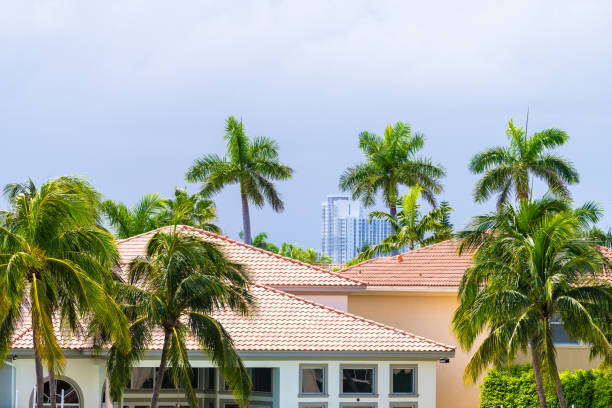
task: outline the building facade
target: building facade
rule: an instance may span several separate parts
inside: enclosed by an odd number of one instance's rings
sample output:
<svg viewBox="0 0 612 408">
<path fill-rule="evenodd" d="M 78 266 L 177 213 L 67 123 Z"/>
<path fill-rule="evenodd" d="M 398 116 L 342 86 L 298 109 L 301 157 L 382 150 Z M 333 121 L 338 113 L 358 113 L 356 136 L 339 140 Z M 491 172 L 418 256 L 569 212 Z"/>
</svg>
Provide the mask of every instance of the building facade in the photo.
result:
<svg viewBox="0 0 612 408">
<path fill-rule="evenodd" d="M 378 244 L 391 233 L 391 227 L 389 223 L 383 220 L 375 219 L 370 223 L 367 212 L 363 210 L 359 203 L 351 200 L 348 195 L 328 195 L 321 207 L 321 252 L 331 258 L 333 263 L 345 263 L 355 257 L 363 246 Z"/>
<path fill-rule="evenodd" d="M 211 233 L 180 225 L 180 232 L 197 235 L 219 247 L 229 259 L 244 265 L 252 279 L 251 293 L 256 301 L 252 316 L 246 317 L 227 310 L 217 310 L 212 315 L 228 331 L 253 381 L 253 392 L 249 408 L 436 408 L 436 374 L 441 360 L 453 359 L 454 347 L 348 313 L 348 294 L 365 290 L 365 283 Z M 65 408 L 104 408 L 105 355 L 103 350 L 97 350 L 85 331 L 80 335 L 70 335 L 60 329 L 59 322 L 55 321 L 57 337 L 66 357 L 66 368 L 57 379 L 56 395 L 59 403 L 63 395 Z M 30 316 L 26 311 L 13 335 L 9 359 L 0 366 L 0 408 L 32 407 L 35 392 L 35 367 L 33 355 L 33 333 Z M 187 339 L 186 348 L 194 374 L 192 382 L 200 408 L 239 408 L 222 377 L 194 339 Z M 161 353 L 161 333 L 156 332 L 144 357 L 133 370 L 130 382 L 121 402 L 113 404 L 113 408 L 145 408 L 149 404 Z M 118 241 L 122 278 L 126 276 L 126 267 L 133 258 L 144 254 L 153 232 Z M 168 376 L 162 380 L 159 408 L 189 407 L 181 390 L 177 390 Z M 49 386 L 46 378 L 44 405 L 49 406 Z"/>
</svg>

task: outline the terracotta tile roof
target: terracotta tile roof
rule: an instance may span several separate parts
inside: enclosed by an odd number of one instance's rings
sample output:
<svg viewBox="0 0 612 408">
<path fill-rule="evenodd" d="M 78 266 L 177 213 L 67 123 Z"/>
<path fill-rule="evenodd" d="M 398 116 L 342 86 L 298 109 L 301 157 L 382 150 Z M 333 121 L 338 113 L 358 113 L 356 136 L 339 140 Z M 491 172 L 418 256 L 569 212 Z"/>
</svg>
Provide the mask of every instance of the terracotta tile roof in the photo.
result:
<svg viewBox="0 0 612 408">
<path fill-rule="evenodd" d="M 375 258 L 338 271 L 339 274 L 357 279 L 365 283 L 369 286 L 396 286 L 419 287 L 458 287 L 464 272 L 471 262 L 471 254 L 464 253 L 460 256 L 457 252 L 457 240 L 449 240 L 401 254 L 396 256 Z"/>
<path fill-rule="evenodd" d="M 252 317 L 246 318 L 227 311 L 220 311 L 214 314 L 231 336 L 237 349 L 243 351 L 373 352 L 452 352 L 455 348 L 407 332 L 312 302 L 272 288 L 260 285 L 256 285 L 251 289 L 258 305 Z M 83 337 L 69 338 L 62 336 L 59 344 L 66 349 L 91 349 L 91 342 Z M 20 332 L 13 340 L 12 349 L 32 349 L 32 332 L 29 328 Z M 151 350 L 161 350 L 163 336 L 160 332 L 155 334 Z M 189 350 L 198 350 L 197 342 L 190 338 L 187 345 Z"/>
<path fill-rule="evenodd" d="M 338 273 L 361 281 L 372 287 L 381 286 L 431 287 L 458 288 L 464 272 L 471 264 L 472 253 L 466 253 L 459 255 L 457 251 L 457 240 L 448 240 L 391 257 L 381 257 L 372 259 L 339 271 Z M 612 249 L 600 247 L 601 252 L 612 261 Z M 612 282 L 612 271 L 606 269 L 602 277 Z"/>
<path fill-rule="evenodd" d="M 186 226 L 178 226 L 181 231 L 200 235 L 202 238 L 220 245 L 227 257 L 233 261 L 247 266 L 252 279 L 257 283 L 277 287 L 307 286 L 320 287 L 363 287 L 363 283 L 348 277 L 343 276 L 325 269 L 276 254 L 217 234 Z M 144 254 L 146 246 L 149 240 L 158 230 L 146 233 L 122 240 L 117 241 L 122 265 L 125 266 L 133 257 Z M 164 227 L 159 230 L 168 230 L 173 227 Z"/>
</svg>

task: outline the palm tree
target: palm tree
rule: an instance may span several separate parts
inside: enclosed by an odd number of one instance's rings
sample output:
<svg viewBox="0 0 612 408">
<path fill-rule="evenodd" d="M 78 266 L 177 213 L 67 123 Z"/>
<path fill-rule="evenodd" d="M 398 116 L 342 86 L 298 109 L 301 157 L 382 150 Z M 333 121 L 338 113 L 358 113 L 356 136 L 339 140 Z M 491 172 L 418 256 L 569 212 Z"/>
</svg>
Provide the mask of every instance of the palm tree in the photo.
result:
<svg viewBox="0 0 612 408">
<path fill-rule="evenodd" d="M 382 240 L 379 244 L 373 245 L 358 255 L 358 260 L 363 261 L 382 254 L 396 253 L 402 248 L 408 247 L 411 251 L 417 246 L 424 246 L 450 239 L 453 234 L 452 226 L 448 221 L 448 215 L 453 209 L 446 204 L 431 210 L 423 216 L 419 210 L 418 200 L 423 188 L 418 184 L 410 189 L 401 199 L 401 210 L 395 217 L 382 211 L 375 211 L 369 214 L 370 221 L 375 218 L 385 220 L 390 223 L 393 228 L 393 233 Z"/>
<path fill-rule="evenodd" d="M 612 248 L 612 228 L 608 229 L 608 232 L 596 227 L 592 227 L 592 228 L 585 232 L 585 237 L 587 237 L 594 241 L 597 244 L 608 248 Z"/>
<path fill-rule="evenodd" d="M 72 333 L 81 333 L 82 319 L 95 319 L 121 351 L 129 352 L 130 344 L 126 318 L 107 290 L 114 276 L 110 269 L 118 263 L 118 256 L 112 235 L 99 226 L 99 195 L 90 184 L 76 177 L 60 177 L 44 183 L 38 190 L 33 182 L 9 184 L 4 190 L 9 200 L 9 209 L 1 212 L 0 219 L 0 360 L 4 361 L 7 356 L 15 330 L 23 319 L 31 319 L 36 378 L 36 407 L 43 408 L 43 365 L 47 368 L 52 379 L 64 370 L 65 359 L 54 330 L 54 320 L 58 319 L 62 326 L 71 329 Z M 54 384 L 50 384 L 52 400 L 54 404 Z"/>
<path fill-rule="evenodd" d="M 326 255 L 320 253 L 312 248 L 308 248 L 304 249 L 292 244 L 286 242 L 282 244 L 279 254 L 289 258 L 295 259 L 305 263 L 312 264 L 312 265 L 329 264 L 331 263 L 331 258 Z"/>
<path fill-rule="evenodd" d="M 241 406 L 247 404 L 251 390 L 251 383 L 247 372 L 233 345 L 231 337 L 211 314 L 218 309 L 226 308 L 247 316 L 254 301 L 249 293 L 249 278 L 241 266 L 229 261 L 215 245 L 191 234 L 181 233 L 174 227 L 170 232 L 158 231 L 149 241 L 145 256 L 134 258 L 129 265 L 129 284 L 133 285 L 126 296 L 132 300 L 131 307 L 135 324 L 131 327 L 135 345 L 131 356 L 125 356 L 112 350 L 116 358 L 112 362 L 109 372 L 120 372 L 120 378 L 126 382 L 129 377 L 130 363 L 140 359 L 154 330 L 163 333 L 162 353 L 150 406 L 156 408 L 164 374 L 169 368 L 173 383 L 184 390 L 186 398 L 192 407 L 197 407 L 197 399 L 191 384 L 192 369 L 186 353 L 186 341 L 189 335 L 197 339 L 203 352 L 217 365 Z"/>
<path fill-rule="evenodd" d="M 246 135 L 242 121 L 238 122 L 234 116 L 230 116 L 226 121 L 225 138 L 227 145 L 227 155 L 223 157 L 213 154 L 208 154 L 195 161 L 186 174 L 186 179 L 190 182 L 203 182 L 202 191 L 206 196 L 218 192 L 228 185 L 233 184 L 239 184 L 241 197 L 244 238 L 245 243 L 251 244 L 251 232 L 249 206 L 249 202 L 260 208 L 268 201 L 274 211 L 280 212 L 284 210 L 284 204 L 271 180 L 286 180 L 292 177 L 293 171 L 291 167 L 281 164 L 278 160 L 278 146 L 276 142 L 266 137 L 257 137 L 252 140 Z"/>
<path fill-rule="evenodd" d="M 191 195 L 184 189 L 175 188 L 174 199 L 165 200 L 165 209 L 158 213 L 154 218 L 155 228 L 171 225 L 174 221 L 178 224 L 193 226 L 209 232 L 220 233 L 222 229 L 211 222 L 217 218 L 217 211 L 215 202 L 199 193 Z M 180 212 L 182 215 L 180 219 L 176 219 L 175 214 Z"/>
<path fill-rule="evenodd" d="M 268 233 L 264 232 L 256 234 L 252 241 L 251 245 L 255 247 L 269 251 L 275 253 L 279 253 L 279 247 L 274 244 L 268 241 Z M 244 235 L 242 231 L 239 234 L 240 238 L 243 239 Z"/>
<path fill-rule="evenodd" d="M 482 202 L 488 199 L 493 193 L 498 192 L 499 196 L 497 202 L 498 207 L 507 201 L 513 191 L 517 199 L 525 199 L 529 197 L 531 188 L 530 175 L 543 180 L 551 190 L 562 197 L 569 198 L 568 184 L 573 184 L 579 182 L 579 176 L 571 162 L 550 152 L 554 148 L 562 145 L 570 138 L 565 131 L 553 128 L 544 130 L 528 136 L 522 127 L 516 127 L 510 119 L 506 133 L 510 144 L 506 147 L 493 147 L 475 155 L 471 160 L 469 166 L 470 171 L 476 174 L 484 174 L 475 187 L 474 198 L 476 202 Z"/>
<path fill-rule="evenodd" d="M 600 209 L 591 202 L 572 210 L 568 201 L 548 195 L 538 200 L 523 200 L 517 208 L 507 203 L 494 213 L 474 218 L 467 230 L 460 233 L 461 238 L 460 251 L 475 250 L 472 266 L 466 270 L 459 288 L 460 304 L 455 313 L 452 324 L 460 344 L 469 351 L 481 333 L 485 333 L 485 338 L 472 356 L 465 370 L 465 378 L 474 382 L 488 366 L 513 360 L 518 351 L 530 351 L 540 406 L 546 408 L 542 373 L 554 383 L 561 408 L 567 408 L 557 368 L 551 326 L 552 319 L 561 318 L 569 336 L 592 345 L 592 353 L 602 355 L 609 360 L 612 355 L 612 348 L 606 336 L 612 325 L 612 284 L 598 277 L 608 262 L 591 240 L 582 237 L 583 228 L 599 219 Z"/>
<path fill-rule="evenodd" d="M 384 137 L 380 137 L 373 133 L 365 131 L 359 134 L 359 146 L 366 156 L 366 161 L 356 166 L 348 168 L 340 178 L 339 187 L 342 191 L 351 191 L 353 199 L 361 199 L 367 207 L 375 204 L 375 195 L 382 190 L 384 202 L 388 206 L 391 218 L 395 219 L 398 194 L 398 187 L 402 185 L 410 187 L 420 184 L 423 188 L 422 195 L 432 206 L 436 205 L 435 195 L 443 191 L 439 180 L 446 175 L 441 165 L 435 165 L 428 159 L 416 157 L 417 152 L 423 148 L 425 139 L 423 135 L 418 133 L 413 134 L 408 123 L 397 122 L 393 127 L 389 124 L 385 130 Z"/>
<path fill-rule="evenodd" d="M 153 193 L 149 193 L 142 197 L 133 208 L 129 208 L 123 203 L 111 200 L 106 200 L 101 203 L 101 209 L 108 221 L 110 225 L 115 231 L 117 237 L 121 239 L 128 238 L 158 228 L 160 217 L 166 208 L 166 202 L 159 194 Z"/>
</svg>

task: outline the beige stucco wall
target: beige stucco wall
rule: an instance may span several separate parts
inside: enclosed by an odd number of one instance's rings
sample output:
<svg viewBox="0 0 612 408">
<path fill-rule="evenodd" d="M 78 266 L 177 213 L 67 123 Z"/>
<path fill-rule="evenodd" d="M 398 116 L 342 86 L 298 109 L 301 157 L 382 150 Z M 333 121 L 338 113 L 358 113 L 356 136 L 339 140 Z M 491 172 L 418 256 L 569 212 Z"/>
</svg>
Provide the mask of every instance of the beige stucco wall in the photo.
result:
<svg viewBox="0 0 612 408">
<path fill-rule="evenodd" d="M 456 350 L 455 358 L 451 359 L 449 364 L 437 364 L 437 384 L 436 391 L 438 408 L 473 408 L 478 406 L 479 400 L 479 385 L 466 385 L 462 379 L 464 370 L 470 355 L 459 347 L 456 338 L 452 335 L 450 326 L 453 314 L 457 306 L 456 293 L 452 292 L 441 293 L 397 292 L 368 292 L 364 294 L 354 294 L 349 296 L 348 303 L 348 311 L 396 327 L 455 346 Z M 597 367 L 599 361 L 589 361 L 589 348 L 582 346 L 562 346 L 557 346 L 557 362 L 560 370 L 588 369 Z M 526 356 L 517 357 L 518 362 L 528 362 Z"/>
<path fill-rule="evenodd" d="M 349 295 L 348 310 L 352 313 L 407 330 L 418 335 L 427 337 L 456 347 L 457 341 L 451 333 L 450 326 L 453 313 L 457 306 L 456 294 L 452 293 L 439 294 L 403 295 L 386 292 L 379 294 Z M 464 368 L 468 360 L 468 354 L 457 347 L 455 357 L 447 364 L 437 363 L 437 376 L 436 399 L 438 408 L 452 407 L 457 408 L 473 408 L 478 406 L 479 398 L 479 388 L 475 385 L 465 385 L 462 379 Z"/>
</svg>

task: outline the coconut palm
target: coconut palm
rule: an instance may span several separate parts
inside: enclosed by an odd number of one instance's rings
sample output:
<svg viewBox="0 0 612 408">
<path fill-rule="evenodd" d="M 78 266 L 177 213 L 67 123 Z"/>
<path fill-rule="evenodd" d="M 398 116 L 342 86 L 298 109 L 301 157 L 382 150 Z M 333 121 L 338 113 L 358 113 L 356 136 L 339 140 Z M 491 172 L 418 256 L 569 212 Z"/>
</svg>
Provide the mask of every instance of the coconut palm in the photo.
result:
<svg viewBox="0 0 612 408">
<path fill-rule="evenodd" d="M 99 195 L 90 184 L 76 177 L 60 177 L 44 183 L 38 190 L 33 182 L 9 184 L 4 190 L 9 200 L 9 209 L 2 211 L 0 223 L 0 360 L 4 361 L 9 351 L 14 332 L 20 322 L 29 318 L 32 327 L 36 380 L 36 407 L 43 408 L 43 366 L 47 368 L 52 377 L 63 372 L 65 360 L 54 329 L 54 319 L 75 334 L 80 333 L 86 320 L 94 318 L 120 350 L 128 353 L 130 345 L 126 318 L 107 290 L 114 277 L 110 269 L 118 263 L 118 256 L 113 236 L 98 225 Z"/>
<path fill-rule="evenodd" d="M 541 408 L 547 407 L 543 384 L 543 375 L 554 383 L 561 408 L 567 408 L 558 373 L 551 327 L 551 320 L 561 318 L 569 336 L 592 346 L 592 353 L 604 356 L 608 361 L 612 355 L 612 347 L 606 337 L 612 324 L 612 285 L 599 277 L 608 262 L 591 240 L 582 237 L 583 228 L 599 219 L 600 209 L 590 202 L 574 210 L 567 201 L 549 196 L 536 200 L 523 200 L 516 208 L 506 202 L 498 212 L 474 218 L 467 230 L 460 233 L 461 240 L 460 251 L 475 250 L 472 266 L 467 269 L 459 288 L 460 304 L 455 313 L 452 324 L 460 344 L 468 351 L 483 332 L 485 337 L 465 368 L 465 379 L 475 381 L 488 366 L 513 360 L 518 351 L 530 352 Z"/>
<path fill-rule="evenodd" d="M 265 232 L 261 232 L 253 237 L 251 245 L 255 247 L 269 251 L 275 253 L 279 253 L 279 247 L 274 244 L 268 241 L 268 234 Z M 242 231 L 239 234 L 240 239 L 244 239 L 244 235 Z"/>
<path fill-rule="evenodd" d="M 511 197 L 512 193 L 519 199 L 525 199 L 529 197 L 532 185 L 530 181 L 530 176 L 543 180 L 551 190 L 562 197 L 569 197 L 568 185 L 579 182 L 579 175 L 569 160 L 550 152 L 555 148 L 563 145 L 569 138 L 565 131 L 554 128 L 544 130 L 528 136 L 522 127 L 516 127 L 510 119 L 506 133 L 510 144 L 506 147 L 493 147 L 477 154 L 471 159 L 469 166 L 470 171 L 476 174 L 485 174 L 477 183 L 474 192 L 474 201 L 481 202 L 486 200 L 494 193 L 499 193 L 497 203 L 499 207 Z"/>
<path fill-rule="evenodd" d="M 287 243 L 283 243 L 280 250 L 279 254 L 287 257 L 298 260 L 302 262 L 314 265 L 325 264 L 331 264 L 331 258 L 326 255 L 320 253 L 312 248 L 308 248 L 304 249 L 297 246 L 293 244 Z"/>
<path fill-rule="evenodd" d="M 393 233 L 386 237 L 378 244 L 372 245 L 358 255 L 358 260 L 363 261 L 382 254 L 396 253 L 403 248 L 414 249 L 418 246 L 425 246 L 449 239 L 453 236 L 452 226 L 448 221 L 448 215 L 452 208 L 445 204 L 431 210 L 423 215 L 419 210 L 418 198 L 423 190 L 421 186 L 417 184 L 401 197 L 401 211 L 394 217 L 390 214 L 380 211 L 370 213 L 370 222 L 374 219 L 381 219 L 390 223 L 393 228 Z"/>
<path fill-rule="evenodd" d="M 121 239 L 128 238 L 146 232 L 150 231 L 159 227 L 160 218 L 166 207 L 166 202 L 159 194 L 153 193 L 149 193 L 142 197 L 133 208 L 129 208 L 123 203 L 111 200 L 105 200 L 101 205 L 101 209 L 110 225 L 115 231 L 117 237 Z"/>
<path fill-rule="evenodd" d="M 155 233 L 148 243 L 145 256 L 134 258 L 129 265 L 129 284 L 133 286 L 128 291 L 135 325 L 131 326 L 135 344 L 141 347 L 132 346 L 132 356 L 125 356 L 111 349 L 116 358 L 110 364 L 109 373 L 119 372 L 119 377 L 125 382 L 129 377 L 130 363 L 141 358 L 145 347 L 154 332 L 163 335 L 162 351 L 150 408 L 156 408 L 163 377 L 168 368 L 175 386 L 184 390 L 186 398 L 192 407 L 197 407 L 197 399 L 191 384 L 192 369 L 186 351 L 187 337 L 193 337 L 199 342 L 201 349 L 219 368 L 240 406 L 246 406 L 251 392 L 251 383 L 247 372 L 233 345 L 231 337 L 212 315 L 217 309 L 226 308 L 246 316 L 254 301 L 249 293 L 249 278 L 241 266 L 229 261 L 215 245 L 191 234 L 180 233 L 175 227 L 168 232 L 161 230 Z"/>
<path fill-rule="evenodd" d="M 278 159 L 278 146 L 276 142 L 266 137 L 257 137 L 252 139 L 246 135 L 242 121 L 238 121 L 233 115 L 226 120 L 225 137 L 227 145 L 227 154 L 223 157 L 213 154 L 208 154 L 195 161 L 186 174 L 186 179 L 190 182 L 203 182 L 202 191 L 206 196 L 218 192 L 228 185 L 239 184 L 241 197 L 244 238 L 244 243 L 251 244 L 251 232 L 249 206 L 249 201 L 261 209 L 266 200 L 276 212 L 284 211 L 284 204 L 271 180 L 286 180 L 292 177 L 293 171 L 291 167 L 281 164 Z"/>
<path fill-rule="evenodd" d="M 380 137 L 373 133 L 365 131 L 359 134 L 359 146 L 366 156 L 366 161 L 356 166 L 348 168 L 340 178 L 339 187 L 342 191 L 351 191 L 353 199 L 361 199 L 366 207 L 375 204 L 375 196 L 378 192 L 382 192 L 384 201 L 388 207 L 391 218 L 395 219 L 397 200 L 399 195 L 398 190 L 400 185 L 411 187 L 419 183 L 423 188 L 422 194 L 427 201 L 434 206 L 436 205 L 435 194 L 442 192 L 441 178 L 445 176 L 445 172 L 442 166 L 433 164 L 431 160 L 415 156 L 423 148 L 425 139 L 423 135 L 418 133 L 413 134 L 408 123 L 397 122 L 393 127 L 389 124 L 385 130 L 384 136 Z"/>
<path fill-rule="evenodd" d="M 211 222 L 217 218 L 217 210 L 214 202 L 200 193 L 191 195 L 184 189 L 175 188 L 174 199 L 165 200 L 165 209 L 158 213 L 154 218 L 154 223 L 157 228 L 170 225 L 174 222 L 178 224 L 187 225 L 202 229 L 202 230 L 217 233 L 221 233 L 221 228 Z M 181 213 L 181 219 L 176 219 L 175 214 Z"/>
</svg>

